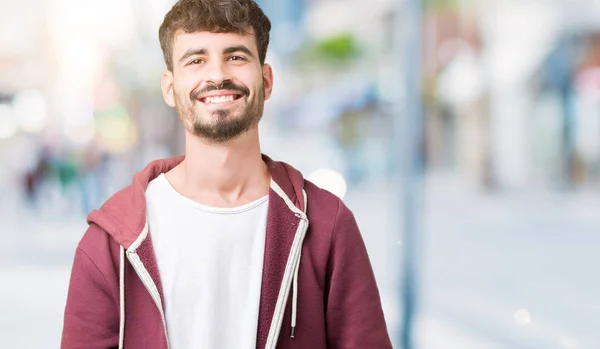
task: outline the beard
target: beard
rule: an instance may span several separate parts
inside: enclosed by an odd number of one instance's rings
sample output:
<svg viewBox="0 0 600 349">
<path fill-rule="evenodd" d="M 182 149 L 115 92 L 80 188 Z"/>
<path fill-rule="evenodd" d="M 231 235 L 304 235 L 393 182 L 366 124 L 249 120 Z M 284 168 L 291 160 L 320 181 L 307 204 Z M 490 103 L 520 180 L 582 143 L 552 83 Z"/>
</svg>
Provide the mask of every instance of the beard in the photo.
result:
<svg viewBox="0 0 600 349">
<path fill-rule="evenodd" d="M 216 85 L 210 85 L 201 90 L 191 92 L 187 102 L 183 95 L 176 95 L 176 109 L 187 131 L 196 136 L 214 143 L 224 143 L 238 137 L 252 128 L 257 126 L 262 117 L 264 106 L 264 98 L 265 94 L 264 85 L 258 89 L 258 94 L 251 100 L 247 100 L 245 106 L 232 109 L 219 109 L 208 112 L 208 117 L 203 116 L 204 113 L 196 109 L 200 102 L 197 97 L 205 93 L 219 89 Z M 245 87 L 236 85 L 229 81 L 222 83 L 221 89 L 236 91 L 242 93 L 242 98 L 248 98 L 249 94 L 249 90 Z"/>
</svg>

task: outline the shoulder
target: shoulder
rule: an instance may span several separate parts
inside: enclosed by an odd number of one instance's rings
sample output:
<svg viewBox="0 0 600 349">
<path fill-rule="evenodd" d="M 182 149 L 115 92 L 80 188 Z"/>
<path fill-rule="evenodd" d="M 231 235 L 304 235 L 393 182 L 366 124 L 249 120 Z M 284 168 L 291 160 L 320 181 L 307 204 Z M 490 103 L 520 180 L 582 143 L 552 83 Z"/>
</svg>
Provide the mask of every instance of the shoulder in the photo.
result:
<svg viewBox="0 0 600 349">
<path fill-rule="evenodd" d="M 351 210 L 346 206 L 340 198 L 328 191 L 317 186 L 313 183 L 307 180 L 305 180 L 304 188 L 307 194 L 307 215 L 311 225 L 315 224 L 321 226 L 332 233 L 338 222 L 353 217 Z"/>
<path fill-rule="evenodd" d="M 112 267 L 113 261 L 117 261 L 119 257 L 119 245 L 113 240 L 109 234 L 97 225 L 92 223 L 88 228 L 78 244 L 77 248 L 82 252 L 95 264 L 104 264 Z"/>
<path fill-rule="evenodd" d="M 317 186 L 308 180 L 304 180 L 304 186 L 307 196 L 307 213 L 309 219 L 321 219 L 334 218 L 342 203 L 340 198 L 328 191 Z"/>
</svg>

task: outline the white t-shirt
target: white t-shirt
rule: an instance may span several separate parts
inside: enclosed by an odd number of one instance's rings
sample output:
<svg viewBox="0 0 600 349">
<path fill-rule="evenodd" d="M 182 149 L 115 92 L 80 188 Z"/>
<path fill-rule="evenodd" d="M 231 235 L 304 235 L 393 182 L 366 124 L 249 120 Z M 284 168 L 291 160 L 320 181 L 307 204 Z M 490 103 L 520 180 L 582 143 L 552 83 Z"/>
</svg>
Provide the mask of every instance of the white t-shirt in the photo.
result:
<svg viewBox="0 0 600 349">
<path fill-rule="evenodd" d="M 150 183 L 146 191 L 147 214 L 150 234 L 152 238 L 164 292 L 166 322 L 171 349 L 234 349 L 255 348 L 264 254 L 268 200 L 268 195 L 244 206 L 232 208 L 218 208 L 201 205 L 179 194 L 170 184 L 162 173 Z"/>
</svg>

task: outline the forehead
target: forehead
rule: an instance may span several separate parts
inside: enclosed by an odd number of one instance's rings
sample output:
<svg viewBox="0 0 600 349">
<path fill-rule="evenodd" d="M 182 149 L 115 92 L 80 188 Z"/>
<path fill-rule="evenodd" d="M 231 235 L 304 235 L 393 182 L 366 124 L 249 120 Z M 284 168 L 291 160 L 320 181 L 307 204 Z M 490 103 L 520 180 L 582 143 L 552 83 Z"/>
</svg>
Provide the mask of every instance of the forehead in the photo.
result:
<svg viewBox="0 0 600 349">
<path fill-rule="evenodd" d="M 199 31 L 191 33 L 187 33 L 182 30 L 178 30 L 174 35 L 173 52 L 175 58 L 182 55 L 189 49 L 204 49 L 210 52 L 214 50 L 217 51 L 221 51 L 225 48 L 240 45 L 244 45 L 256 54 L 257 48 L 255 36 L 252 30 L 249 30 L 247 34 L 231 33 L 217 33 L 206 31 Z"/>
</svg>

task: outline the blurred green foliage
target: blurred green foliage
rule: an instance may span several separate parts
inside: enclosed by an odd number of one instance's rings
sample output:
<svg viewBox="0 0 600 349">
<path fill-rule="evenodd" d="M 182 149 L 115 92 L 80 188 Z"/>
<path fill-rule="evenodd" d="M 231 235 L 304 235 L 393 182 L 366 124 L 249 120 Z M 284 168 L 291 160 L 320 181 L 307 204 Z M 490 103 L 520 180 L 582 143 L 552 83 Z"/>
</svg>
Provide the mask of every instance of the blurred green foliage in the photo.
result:
<svg viewBox="0 0 600 349">
<path fill-rule="evenodd" d="M 360 57 L 362 51 L 360 45 L 352 34 L 346 33 L 341 33 L 318 40 L 308 42 L 299 50 L 300 54 L 296 56 L 296 63 L 314 65 L 336 65 L 350 62 L 355 60 Z"/>
<path fill-rule="evenodd" d="M 461 3 L 465 3 L 469 0 L 423 0 L 423 7 L 427 10 L 450 10 L 457 9 Z"/>
<path fill-rule="evenodd" d="M 360 50 L 359 45 L 351 34 L 346 33 L 342 33 L 317 42 L 314 47 L 315 54 L 319 57 L 326 60 L 334 60 L 341 61 L 350 60 L 356 58 L 360 55 Z"/>
</svg>

